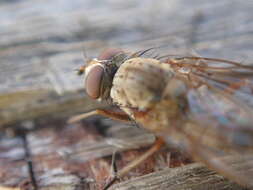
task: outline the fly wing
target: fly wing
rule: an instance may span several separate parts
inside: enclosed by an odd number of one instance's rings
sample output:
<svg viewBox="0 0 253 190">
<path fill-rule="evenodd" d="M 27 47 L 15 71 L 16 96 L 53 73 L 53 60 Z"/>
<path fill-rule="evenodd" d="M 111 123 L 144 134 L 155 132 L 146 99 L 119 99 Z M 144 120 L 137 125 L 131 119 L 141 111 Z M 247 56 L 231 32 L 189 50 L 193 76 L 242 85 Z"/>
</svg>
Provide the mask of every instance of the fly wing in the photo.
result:
<svg viewBox="0 0 253 190">
<path fill-rule="evenodd" d="M 194 159 L 203 163 L 208 167 L 212 169 L 233 181 L 246 187 L 251 189 L 253 186 L 252 175 L 253 177 L 253 156 L 252 151 L 245 151 L 241 152 L 238 147 L 232 152 L 227 152 L 226 150 L 218 149 L 214 147 L 205 144 L 201 139 L 197 139 L 193 138 L 187 134 L 184 134 L 187 141 L 188 152 L 192 155 Z"/>
<path fill-rule="evenodd" d="M 226 62 L 223 60 L 210 59 L 206 58 L 201 59 L 189 58 L 177 63 L 179 78 L 187 78 L 188 90 L 186 95 L 188 104 L 188 109 L 187 116 L 190 122 L 182 128 L 176 130 L 186 139 L 185 143 L 189 152 L 197 159 L 207 164 L 210 168 L 214 169 L 225 176 L 241 184 L 253 187 L 253 135 L 253 107 L 252 84 L 253 68 L 250 66 L 245 66 L 235 62 Z M 191 71 L 186 73 L 180 73 L 179 69 L 186 68 Z"/>
<path fill-rule="evenodd" d="M 217 136 L 227 143 L 232 145 L 233 147 L 237 146 L 241 148 L 253 147 L 253 82 L 253 67 L 234 62 L 224 60 L 203 58 L 198 60 L 198 63 L 193 61 L 188 64 L 194 67 L 189 74 L 190 79 L 188 83 L 192 83 L 187 93 L 187 97 L 189 108 L 189 117 L 203 127 L 207 126 L 214 131 L 217 131 Z"/>
<path fill-rule="evenodd" d="M 189 110 L 188 117 L 195 122 L 196 122 L 203 127 L 203 131 L 207 130 L 215 131 L 215 135 L 224 143 L 230 144 L 234 147 L 247 148 L 253 148 L 253 109 L 239 99 L 221 91 L 216 89 L 212 89 L 212 90 L 205 86 L 203 86 L 197 89 L 192 89 L 188 91 L 187 97 L 189 106 Z"/>
</svg>

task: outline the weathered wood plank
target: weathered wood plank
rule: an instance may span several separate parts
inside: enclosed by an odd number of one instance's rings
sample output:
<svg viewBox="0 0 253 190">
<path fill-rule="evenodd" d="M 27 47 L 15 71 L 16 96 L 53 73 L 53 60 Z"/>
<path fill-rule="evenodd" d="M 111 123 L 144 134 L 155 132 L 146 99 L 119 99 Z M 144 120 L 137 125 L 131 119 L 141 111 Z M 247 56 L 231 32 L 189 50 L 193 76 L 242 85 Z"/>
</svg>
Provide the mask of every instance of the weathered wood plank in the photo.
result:
<svg viewBox="0 0 253 190">
<path fill-rule="evenodd" d="M 206 189 L 211 190 L 241 190 L 245 189 L 245 188 L 231 182 L 212 171 L 208 170 L 205 166 L 196 163 L 180 167 L 171 169 L 172 168 L 168 168 L 161 171 L 150 174 L 140 177 L 135 178 L 131 180 L 126 181 L 113 186 L 110 190 L 128 190 L 132 189 L 153 190 L 159 189 L 176 190 L 180 189 L 181 190 L 188 190 L 186 189 L 197 190 L 201 189 L 204 190 Z"/>
<path fill-rule="evenodd" d="M 63 120 L 75 113 L 92 109 L 98 105 L 88 99 L 84 94 L 82 79 L 74 74 L 74 69 L 83 64 L 83 52 L 84 46 L 89 57 L 96 56 L 103 49 L 109 47 L 118 47 L 132 51 L 163 45 L 167 45 L 165 53 L 186 55 L 193 52 L 205 56 L 224 58 L 251 63 L 253 56 L 251 51 L 253 46 L 252 29 L 253 24 L 252 15 L 253 4 L 249 1 L 242 2 L 229 0 L 211 1 L 198 0 L 194 1 L 183 0 L 157 1 L 103 1 L 99 2 L 78 0 L 73 2 L 62 0 L 53 2 L 48 0 L 26 1 L 0 1 L 0 36 L 0 131 L 16 124 L 31 128 L 39 126 L 37 121 L 43 121 L 42 127 L 49 127 L 47 123 L 56 119 Z M 107 132 L 105 137 L 92 130 L 75 128 L 57 123 L 51 126 L 56 129 L 47 129 L 32 132 L 27 135 L 28 142 L 32 155 L 35 176 L 39 187 L 43 189 L 96 189 L 105 185 L 105 180 L 110 174 L 110 162 L 106 159 L 100 159 L 100 157 L 109 156 L 116 150 L 121 151 L 144 146 L 152 143 L 152 138 L 149 134 L 138 133 L 131 128 L 121 129 L 111 134 Z M 203 189 L 206 184 L 211 183 L 218 188 L 225 189 L 240 188 L 234 184 L 228 182 L 221 177 L 200 166 L 196 165 L 173 170 L 176 174 L 171 174 L 171 169 L 117 185 L 112 188 L 121 189 L 130 189 L 134 186 L 138 189 L 148 189 L 140 181 L 145 180 L 153 189 L 182 188 L 189 186 L 196 189 Z M 25 155 L 19 138 L 1 138 L 0 147 L 0 189 L 11 187 L 32 188 Z M 153 160 L 149 160 L 145 166 L 136 171 L 132 172 L 125 179 L 158 170 L 151 167 L 164 168 L 167 161 L 161 162 L 160 154 Z M 122 153 L 122 158 L 117 160 L 120 168 L 143 151 L 135 152 Z M 189 171 L 198 176 L 194 178 L 194 185 L 189 175 Z M 173 180 L 181 182 L 175 185 Z M 167 149 L 162 154 L 169 154 Z M 167 160 L 165 155 L 162 160 Z"/>
<path fill-rule="evenodd" d="M 18 187 L 18 184 L 22 184 L 28 178 L 28 174 L 27 170 L 26 163 L 24 160 L 24 155 L 25 153 L 22 144 L 22 140 L 19 138 L 1 138 L 0 141 L 0 189 L 3 187 Z"/>
<path fill-rule="evenodd" d="M 48 128 L 28 134 L 27 139 L 31 154 L 31 158 L 33 166 L 33 173 L 38 189 L 74 189 L 78 187 L 88 189 L 97 189 L 103 187 L 111 174 L 111 170 L 110 155 L 114 152 L 119 152 L 130 149 L 138 149 L 154 143 L 154 136 L 146 133 L 142 130 L 128 126 L 116 124 L 107 132 L 110 138 L 105 138 L 100 134 L 99 129 L 91 123 L 86 123 L 86 125 L 64 126 L 60 129 Z M 243 189 L 243 188 L 227 180 L 214 172 L 199 164 L 188 165 L 176 168 L 169 168 L 169 167 L 181 166 L 180 162 L 186 163 L 180 155 L 173 153 L 173 149 L 165 149 L 135 170 L 130 173 L 123 180 L 129 179 L 131 180 L 114 185 L 111 189 L 158 189 L 204 189 L 208 187 L 207 189 Z M 9 187 L 32 188 L 32 186 L 25 155 L 25 152 L 22 146 L 21 138 L 6 138 L 1 141 L 1 147 L 0 151 L 1 165 L 0 164 L 1 174 L 0 183 L 2 187 Z M 121 168 L 137 156 L 140 156 L 144 150 L 136 152 L 127 152 L 122 154 L 122 157 L 116 160 L 118 167 Z M 137 178 L 133 178 L 133 176 L 140 176 L 151 172 L 152 170 L 157 172 Z M 109 155 L 109 159 L 104 157 Z"/>
<path fill-rule="evenodd" d="M 72 189 L 78 186 L 83 187 L 89 187 L 94 190 L 99 184 L 103 185 L 110 174 L 110 163 L 101 157 L 111 156 L 114 152 L 119 152 L 130 149 L 137 149 L 148 146 L 153 143 L 155 138 L 152 134 L 144 133 L 143 130 L 129 126 L 115 125 L 115 129 L 108 131 L 110 138 L 104 138 L 92 123 L 87 123 L 86 126 L 79 125 L 71 126 L 62 126 L 56 130 L 55 127 L 40 130 L 27 134 L 27 140 L 31 158 L 26 157 L 22 139 L 18 137 L 14 138 L 3 138 L 0 145 L 0 186 L 9 187 L 22 187 L 25 185 L 32 188 L 31 179 L 28 170 L 27 160 L 32 160 L 33 168 L 33 174 L 39 189 Z M 104 170 L 104 174 L 100 175 L 101 170 Z"/>
<path fill-rule="evenodd" d="M 4 3 L 0 5 L 1 20 L 0 59 L 1 57 L 0 74 L 1 112 L 0 111 L 1 126 L 54 114 L 60 116 L 66 109 L 74 113 L 81 111 L 75 106 L 62 106 L 63 110 L 54 109 L 55 105 L 59 105 L 63 102 L 68 101 L 68 92 L 73 93 L 73 102 L 77 99 L 75 95 L 76 91 L 83 87 L 80 78 L 75 76 L 73 70 L 83 63 L 82 54 L 84 45 L 89 55 L 94 57 L 102 49 L 109 46 L 118 46 L 132 51 L 167 44 L 167 51 L 172 54 L 177 53 L 183 54 L 191 52 L 188 48 L 192 48 L 201 55 L 228 58 L 239 60 L 251 60 L 252 56 L 249 50 L 252 46 L 252 15 L 251 11 L 252 4 L 248 2 L 240 3 L 233 1 L 225 0 L 217 2 L 209 2 L 199 1 L 191 3 L 185 0 L 155 3 L 151 1 L 140 3 L 133 1 L 127 3 L 117 2 L 107 2 L 95 4 L 91 1 L 77 1 L 71 5 L 66 1 L 62 0 L 61 4 L 53 3 L 46 1 L 37 1 L 36 5 L 29 1 L 21 1 L 13 3 Z M 82 101 L 77 101 L 73 104 L 83 107 L 88 103 L 81 106 Z M 44 104 L 38 103 L 38 99 L 44 101 Z M 63 7 L 57 10 L 55 5 Z M 42 91 L 42 93 L 30 92 L 30 91 Z M 48 104 L 48 109 L 43 105 Z M 29 5 L 34 5 L 31 9 Z M 7 14 L 12 11 L 12 15 Z M 60 97 L 61 102 L 57 101 Z M 43 112 L 37 111 L 43 109 Z M 35 114 L 26 114 L 31 112 Z"/>
</svg>

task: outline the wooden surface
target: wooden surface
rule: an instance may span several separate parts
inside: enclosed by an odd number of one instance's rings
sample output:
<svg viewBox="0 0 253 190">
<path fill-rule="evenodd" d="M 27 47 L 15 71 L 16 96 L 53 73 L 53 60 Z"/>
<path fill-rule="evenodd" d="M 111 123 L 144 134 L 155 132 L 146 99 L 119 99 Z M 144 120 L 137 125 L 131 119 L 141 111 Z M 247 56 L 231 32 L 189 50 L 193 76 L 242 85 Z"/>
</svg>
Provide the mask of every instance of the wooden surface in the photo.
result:
<svg viewBox="0 0 253 190">
<path fill-rule="evenodd" d="M 189 189 L 193 190 L 206 189 L 212 190 L 221 189 L 229 189 L 233 190 L 245 189 L 237 185 L 230 182 L 220 176 L 215 174 L 215 172 L 209 170 L 202 165 L 196 163 L 194 164 L 190 164 L 173 169 L 167 168 L 161 171 L 150 174 L 127 181 L 120 184 L 114 185 L 112 189 L 123 190 L 138 189 L 147 190 L 145 189 L 152 190 L 161 189 L 176 190 L 180 189 L 185 190 Z"/>
<path fill-rule="evenodd" d="M 110 168 L 110 156 L 115 149 L 119 152 L 152 144 L 153 137 L 145 134 L 136 132 L 135 136 L 131 135 L 136 129 L 132 127 L 122 128 L 110 135 L 111 128 L 90 130 L 89 125 L 97 127 L 96 119 L 81 125 L 70 126 L 63 122 L 73 114 L 93 109 L 99 105 L 86 97 L 84 92 L 82 78 L 76 76 L 74 70 L 84 63 L 83 53 L 84 49 L 89 57 L 97 56 L 102 49 L 109 47 L 118 47 L 133 51 L 164 45 L 168 54 L 198 54 L 202 56 L 223 58 L 250 63 L 253 59 L 252 54 L 253 40 L 253 3 L 249 1 L 220 0 L 214 1 L 197 0 L 141 1 L 107 1 L 77 0 L 73 2 L 65 0 L 54 1 L 44 0 L 28 1 L 0 1 L 0 8 L 0 103 L 0 129 L 1 133 L 17 128 L 38 129 L 20 137 L 11 138 L 1 135 L 0 154 L 0 187 L 13 187 L 32 188 L 31 179 L 28 169 L 32 162 L 36 183 L 39 188 L 52 189 L 75 189 L 79 187 L 86 189 L 96 189 L 104 184 Z M 162 165 L 157 157 L 153 161 L 149 161 L 150 166 L 159 167 L 155 169 L 147 167 L 134 174 L 142 175 L 159 169 Z M 120 163 L 120 167 L 145 150 L 127 152 Z M 120 144 L 122 134 L 124 136 L 121 148 L 116 148 L 109 143 Z M 132 189 L 124 184 L 116 185 L 117 189 Z M 230 189 L 230 185 L 225 181 L 222 189 Z M 74 154 L 75 149 L 82 152 L 82 154 Z M 158 186 L 161 189 L 168 189 L 168 186 Z M 125 145 L 124 142 L 134 142 L 130 145 Z M 109 157 L 105 159 L 98 159 L 105 156 Z M 146 189 L 137 185 L 138 189 Z M 170 152 L 166 149 L 164 155 Z"/>
<path fill-rule="evenodd" d="M 83 111 L 92 108 L 85 102 L 83 93 L 79 90 L 83 90 L 82 79 L 74 74 L 74 70 L 83 64 L 83 55 L 84 47 L 89 57 L 97 56 L 102 49 L 109 47 L 119 47 L 132 51 L 166 45 L 168 54 L 198 54 L 202 56 L 207 56 L 232 59 L 247 62 L 251 62 L 252 32 L 252 15 L 251 10 L 253 6 L 250 1 L 242 2 L 226 0 L 211 2 L 201 0 L 192 2 L 187 0 L 173 1 L 164 1 L 157 3 L 150 1 L 137 2 L 133 1 L 124 2 L 118 1 L 106 1 L 95 3 L 91 1 L 76 1 L 72 4 L 62 0 L 56 3 L 39 0 L 35 2 L 31 1 L 20 1 L 13 3 L 1 3 L 0 7 L 1 21 L 0 57 L 1 61 L 0 70 L 0 110 L 0 126 L 5 126 L 25 120 L 50 116 L 60 117 L 70 106 L 72 113 Z M 61 109 L 59 105 L 64 104 L 70 100 L 71 104 Z"/>
<path fill-rule="evenodd" d="M 140 129 L 118 124 L 112 124 L 114 125 L 102 135 L 100 127 L 104 128 L 106 123 L 96 123 L 95 125 L 88 122 L 72 126 L 65 126 L 60 129 L 55 129 L 55 126 L 27 134 L 25 142 L 24 137 L 8 138 L 2 138 L 0 149 L 1 153 L 0 158 L 0 189 L 4 190 L 4 187 L 23 189 L 33 189 L 34 186 L 44 190 L 50 189 L 55 190 L 65 189 L 69 190 L 74 189 L 101 189 L 110 179 L 112 175 L 111 168 L 111 155 L 115 152 L 125 151 L 116 157 L 117 168 L 121 168 L 129 162 L 143 153 L 154 141 L 154 135 L 145 133 Z M 111 187 L 112 190 L 149 189 L 194 189 L 198 190 L 203 189 L 245 189 L 199 164 L 191 164 L 190 160 L 175 149 L 164 149 L 137 168 L 130 172 L 120 180 L 122 182 Z M 32 175 L 35 182 L 32 182 Z M 104 135 L 108 136 L 105 139 Z"/>
</svg>

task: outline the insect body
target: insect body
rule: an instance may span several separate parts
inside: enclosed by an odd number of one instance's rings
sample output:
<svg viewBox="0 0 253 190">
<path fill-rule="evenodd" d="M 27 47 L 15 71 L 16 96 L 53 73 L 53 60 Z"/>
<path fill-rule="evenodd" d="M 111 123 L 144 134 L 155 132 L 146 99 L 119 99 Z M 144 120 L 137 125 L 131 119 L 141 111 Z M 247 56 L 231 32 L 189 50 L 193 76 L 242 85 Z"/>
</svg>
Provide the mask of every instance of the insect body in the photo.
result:
<svg viewBox="0 0 253 190">
<path fill-rule="evenodd" d="M 253 100 L 252 96 L 253 88 L 252 80 L 253 74 L 253 66 L 244 65 L 236 62 L 218 59 L 195 57 L 183 57 L 170 59 L 166 57 L 154 58 L 146 58 L 141 56 L 147 51 L 140 52 L 133 54 L 127 54 L 122 51 L 110 50 L 109 53 L 104 53 L 100 59 L 96 59 L 89 62 L 85 69 L 85 75 L 86 91 L 93 99 L 108 100 L 122 109 L 127 114 L 121 114 L 107 110 L 97 110 L 89 114 L 84 114 L 81 118 L 95 114 L 105 115 L 115 119 L 122 120 L 134 119 L 140 125 L 155 134 L 158 138 L 157 142 L 143 158 L 133 162 L 133 164 L 123 169 L 118 175 L 122 175 L 160 148 L 165 142 L 172 143 L 184 148 L 187 151 L 196 159 L 201 161 L 211 168 L 231 179 L 243 185 L 253 187 L 253 162 L 252 164 L 253 157 L 252 153 L 253 145 Z M 244 160 L 244 169 L 235 168 L 230 164 L 232 159 L 226 159 L 226 155 L 232 157 L 235 161 Z M 78 120 L 80 117 L 72 118 L 72 121 Z"/>
<path fill-rule="evenodd" d="M 156 133 L 171 126 L 171 122 L 173 122 L 177 119 L 183 120 L 183 113 L 181 109 L 185 109 L 177 99 L 180 95 L 180 93 L 183 94 L 185 89 L 183 84 L 181 83 L 177 90 L 177 94 L 170 94 L 170 89 L 171 82 L 173 83 L 174 72 L 168 63 L 162 63 L 155 59 L 141 58 L 133 58 L 124 62 L 118 70 L 114 77 L 113 84 L 110 95 L 114 102 L 118 105 L 135 120 L 146 128 Z"/>
</svg>

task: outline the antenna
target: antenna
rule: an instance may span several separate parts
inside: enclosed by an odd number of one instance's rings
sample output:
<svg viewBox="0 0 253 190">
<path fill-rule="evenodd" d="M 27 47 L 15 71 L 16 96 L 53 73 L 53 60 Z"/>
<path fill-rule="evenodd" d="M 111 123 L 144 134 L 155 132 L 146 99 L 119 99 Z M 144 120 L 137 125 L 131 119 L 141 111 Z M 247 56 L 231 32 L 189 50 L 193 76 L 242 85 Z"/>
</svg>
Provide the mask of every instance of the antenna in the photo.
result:
<svg viewBox="0 0 253 190">
<path fill-rule="evenodd" d="M 88 62 L 89 58 L 88 59 L 87 52 L 84 44 L 82 48 L 83 49 L 82 54 L 84 61 L 84 65 L 80 66 L 78 69 L 74 69 L 77 71 L 77 75 L 82 75 L 85 71 L 85 67 L 86 69 L 85 63 Z"/>
</svg>

